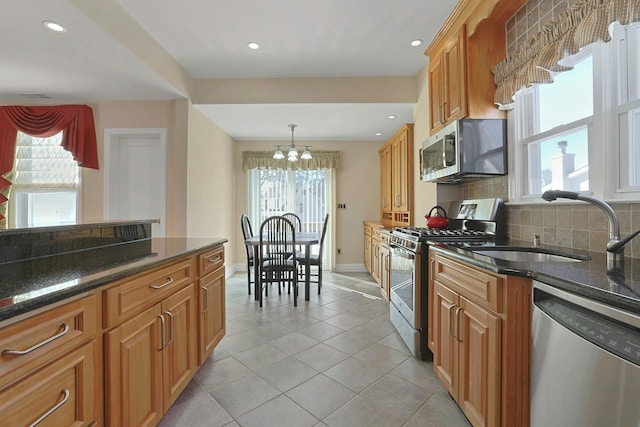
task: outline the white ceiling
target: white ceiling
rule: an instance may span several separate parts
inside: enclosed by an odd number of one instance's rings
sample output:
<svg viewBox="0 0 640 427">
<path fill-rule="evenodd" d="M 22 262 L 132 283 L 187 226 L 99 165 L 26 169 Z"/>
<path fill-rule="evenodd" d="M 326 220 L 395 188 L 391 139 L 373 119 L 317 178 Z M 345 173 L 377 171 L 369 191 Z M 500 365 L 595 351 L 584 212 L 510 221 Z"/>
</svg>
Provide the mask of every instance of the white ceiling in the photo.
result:
<svg viewBox="0 0 640 427">
<path fill-rule="evenodd" d="M 134 21 L 121 20 L 112 29 L 100 22 L 102 17 L 91 19 L 73 5 L 80 0 L 0 0 L 0 99 L 5 103 L 38 104 L 138 99 L 155 100 L 184 97 L 157 69 L 135 54 L 122 35 L 143 29 L 194 79 L 244 78 L 337 77 L 386 77 L 415 76 L 429 59 L 422 53 L 455 5 L 457 0 L 255 0 L 116 0 Z M 237 140 L 261 140 L 287 139 L 290 134 L 287 124 L 297 122 L 296 139 L 327 140 L 384 140 L 404 123 L 413 121 L 413 103 L 304 104 L 287 102 L 276 104 L 214 104 L 198 105 L 199 109 Z M 44 20 L 56 21 L 68 28 L 65 34 L 53 34 L 41 25 Z M 416 49 L 408 45 L 410 41 L 418 38 L 426 42 Z M 247 48 L 249 41 L 257 41 L 262 47 L 255 51 Z M 112 0 L 81 0 L 102 7 L 98 3 Z M 35 95 L 43 94 L 51 99 L 39 100 Z M 379 138 L 373 134 L 381 130 L 385 135 Z M 394 120 L 386 119 L 390 113 L 398 117 Z"/>
</svg>

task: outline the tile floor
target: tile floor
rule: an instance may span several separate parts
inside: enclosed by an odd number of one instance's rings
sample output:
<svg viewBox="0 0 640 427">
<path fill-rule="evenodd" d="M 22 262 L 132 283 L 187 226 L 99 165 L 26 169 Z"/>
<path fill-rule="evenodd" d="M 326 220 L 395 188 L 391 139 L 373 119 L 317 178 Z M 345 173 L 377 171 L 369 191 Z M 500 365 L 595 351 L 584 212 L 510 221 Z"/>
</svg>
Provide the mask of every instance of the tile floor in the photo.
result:
<svg viewBox="0 0 640 427">
<path fill-rule="evenodd" d="M 291 296 L 272 292 L 262 308 L 247 294 L 246 273 L 235 273 L 226 283 L 227 332 L 225 337 L 160 423 L 161 427 L 230 426 L 421 426 L 470 426 L 468 422 L 433 372 L 432 363 L 412 357 L 389 321 L 389 308 L 368 274 L 341 275 L 326 273 L 321 295 L 317 295 L 316 287 L 312 284 L 311 301 L 305 302 L 302 295 L 294 308 Z"/>
</svg>

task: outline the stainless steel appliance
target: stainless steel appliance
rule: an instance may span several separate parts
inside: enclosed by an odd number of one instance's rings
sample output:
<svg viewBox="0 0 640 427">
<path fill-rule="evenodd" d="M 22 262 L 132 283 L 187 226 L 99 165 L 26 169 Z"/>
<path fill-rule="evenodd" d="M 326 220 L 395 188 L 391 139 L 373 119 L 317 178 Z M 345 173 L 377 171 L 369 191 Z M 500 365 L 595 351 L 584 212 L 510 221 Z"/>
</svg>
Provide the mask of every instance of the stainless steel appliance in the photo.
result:
<svg viewBox="0 0 640 427">
<path fill-rule="evenodd" d="M 534 281 L 532 328 L 533 337 L 531 375 L 531 426 L 595 427 L 640 426 L 640 410 L 638 404 L 640 393 L 640 316 Z"/>
<path fill-rule="evenodd" d="M 505 175 L 507 171 L 507 143 L 506 120 L 500 119 L 461 119 L 448 125 L 424 142 L 420 151 L 421 180 L 429 182 L 450 183 L 456 183 L 467 179 L 495 175 Z"/>
<path fill-rule="evenodd" d="M 504 237 L 504 207 L 501 199 L 481 199 L 452 202 L 449 207 L 449 229 L 432 229 L 425 227 L 399 227 L 393 230 L 390 239 L 390 274 L 391 278 L 390 289 L 390 319 L 411 352 L 418 358 L 428 358 L 431 354 L 427 347 L 427 312 L 428 308 L 427 291 L 428 272 L 427 253 L 429 242 L 484 242 L 498 240 Z"/>
</svg>

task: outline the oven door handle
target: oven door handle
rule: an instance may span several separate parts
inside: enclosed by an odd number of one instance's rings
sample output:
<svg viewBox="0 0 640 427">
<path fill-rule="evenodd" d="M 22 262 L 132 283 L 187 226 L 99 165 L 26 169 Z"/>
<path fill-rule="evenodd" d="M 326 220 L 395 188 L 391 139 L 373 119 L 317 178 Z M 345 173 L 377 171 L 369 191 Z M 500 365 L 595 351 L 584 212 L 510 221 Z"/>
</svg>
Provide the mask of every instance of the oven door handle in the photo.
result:
<svg viewBox="0 0 640 427">
<path fill-rule="evenodd" d="M 409 251 L 395 244 L 390 244 L 390 247 L 393 255 L 397 255 L 403 258 L 412 260 L 415 259 L 415 253 L 411 251 Z"/>
</svg>

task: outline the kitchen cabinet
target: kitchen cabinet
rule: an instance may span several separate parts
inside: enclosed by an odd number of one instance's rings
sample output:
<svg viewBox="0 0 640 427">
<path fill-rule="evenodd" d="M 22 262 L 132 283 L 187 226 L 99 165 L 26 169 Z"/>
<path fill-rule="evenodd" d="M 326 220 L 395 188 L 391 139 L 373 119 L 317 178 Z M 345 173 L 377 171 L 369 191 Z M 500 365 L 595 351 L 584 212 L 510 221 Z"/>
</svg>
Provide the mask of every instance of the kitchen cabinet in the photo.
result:
<svg viewBox="0 0 640 427">
<path fill-rule="evenodd" d="M 406 226 L 412 224 L 413 197 L 413 123 L 404 125 L 379 151 L 381 164 L 381 218 L 384 226 Z"/>
<path fill-rule="evenodd" d="M 431 59 L 428 68 L 429 102 L 429 128 L 432 135 L 453 121 L 464 117 L 477 118 L 505 118 L 505 113 L 498 110 L 493 102 L 495 90 L 492 68 L 506 57 L 505 23 L 527 0 L 488 0 L 480 2 L 473 0 L 460 0 L 424 53 Z"/>
<path fill-rule="evenodd" d="M 366 269 L 370 274 L 372 271 L 372 225 L 365 223 L 364 228 L 364 264 Z"/>
<path fill-rule="evenodd" d="M 388 303 L 390 300 L 390 249 L 389 245 L 390 235 L 388 232 L 381 232 L 381 240 L 379 252 L 380 252 L 380 279 L 379 281 L 381 294 Z"/>
<path fill-rule="evenodd" d="M 377 283 L 380 283 L 380 265 L 381 261 L 380 254 L 381 238 L 379 229 L 374 229 L 372 235 L 372 254 L 371 271 L 371 275 Z"/>
<path fill-rule="evenodd" d="M 226 328 L 225 313 L 225 279 L 224 256 L 224 250 L 222 246 L 198 256 L 198 267 L 199 311 L 199 362 L 201 366 L 212 353 L 215 347 L 225 335 Z"/>
<path fill-rule="evenodd" d="M 473 426 L 529 426 L 529 364 L 531 320 L 531 283 L 527 278 L 494 274 L 429 249 L 429 280 L 428 287 L 430 306 L 428 313 L 428 344 L 434 355 L 433 361 L 434 371 L 470 421 Z"/>
<path fill-rule="evenodd" d="M 435 54 L 428 68 L 430 99 L 430 134 L 434 133 L 453 121 L 465 117 L 467 112 L 466 103 L 466 45 L 465 28 L 463 25 L 454 37 L 447 41 L 440 52 Z"/>
<path fill-rule="evenodd" d="M 195 278 L 195 258 L 189 257 L 184 259 L 116 283 L 103 291 L 105 306 L 105 322 L 108 327 L 116 326 L 105 333 L 106 396 L 105 403 L 106 424 L 114 426 L 129 425 L 155 425 L 190 381 L 198 367 L 196 300 L 195 288 L 193 282 Z"/>
<path fill-rule="evenodd" d="M 102 406 L 102 393 L 94 385 L 99 369 L 96 363 L 96 296 L 91 294 L 56 307 L 6 326 L 0 330 L 0 418 L 3 425 L 26 425 L 39 420 L 49 425 L 90 425 L 97 420 L 97 408 Z"/>
</svg>

